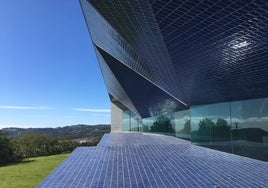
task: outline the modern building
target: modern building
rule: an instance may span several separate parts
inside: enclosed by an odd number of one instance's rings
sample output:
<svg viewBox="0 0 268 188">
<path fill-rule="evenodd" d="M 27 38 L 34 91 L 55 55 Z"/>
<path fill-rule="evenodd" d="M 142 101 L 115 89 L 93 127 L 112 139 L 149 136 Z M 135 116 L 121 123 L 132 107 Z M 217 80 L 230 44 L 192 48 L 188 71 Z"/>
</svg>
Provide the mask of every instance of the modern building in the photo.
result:
<svg viewBox="0 0 268 188">
<path fill-rule="evenodd" d="M 179 1 L 151 0 L 80 0 L 84 15 L 110 98 L 112 105 L 112 132 L 131 131 L 166 134 L 189 140 L 194 144 L 262 160 L 268 161 L 268 2 L 264 0 L 195 0 Z"/>
<path fill-rule="evenodd" d="M 112 133 L 104 135 L 97 147 L 79 147 L 37 186 L 41 187 L 166 187 L 268 187 L 268 162 L 268 2 L 264 0 L 187 0 L 80 0 L 84 15 L 111 101 L 112 121 Z"/>
</svg>

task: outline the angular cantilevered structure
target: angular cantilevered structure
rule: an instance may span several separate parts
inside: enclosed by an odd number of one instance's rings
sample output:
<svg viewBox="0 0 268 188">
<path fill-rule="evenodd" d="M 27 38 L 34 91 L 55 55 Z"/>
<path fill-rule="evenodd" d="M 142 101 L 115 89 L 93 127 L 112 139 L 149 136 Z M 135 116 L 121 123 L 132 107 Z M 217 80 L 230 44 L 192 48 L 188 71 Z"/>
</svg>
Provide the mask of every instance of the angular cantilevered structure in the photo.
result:
<svg viewBox="0 0 268 188">
<path fill-rule="evenodd" d="M 263 160 L 268 160 L 268 2 L 263 0 L 224 0 L 220 1 L 204 0 L 170 1 L 155 0 L 80 0 L 81 5 L 110 98 L 113 106 L 112 115 L 112 130 L 149 132 L 167 134 L 190 140 L 196 144 Z"/>
</svg>

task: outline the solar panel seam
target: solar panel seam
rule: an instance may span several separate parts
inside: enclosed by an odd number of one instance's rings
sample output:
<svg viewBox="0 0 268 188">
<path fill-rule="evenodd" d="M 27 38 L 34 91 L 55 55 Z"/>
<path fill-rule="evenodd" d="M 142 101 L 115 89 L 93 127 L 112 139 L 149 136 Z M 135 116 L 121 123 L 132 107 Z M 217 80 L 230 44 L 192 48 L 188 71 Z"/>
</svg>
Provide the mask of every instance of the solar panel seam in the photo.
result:
<svg viewBox="0 0 268 188">
<path fill-rule="evenodd" d="M 136 171 L 132 169 L 134 169 L 132 155 L 130 155 L 129 151 L 129 147 L 125 147 L 128 154 L 127 157 L 128 155 L 128 160 L 126 160 L 129 168 L 128 167 L 129 177 L 131 182 L 131 186 L 135 185 L 137 186 L 138 184 L 136 172 Z M 131 177 L 132 173 L 134 177 L 134 178 L 132 178 Z M 133 179 L 134 179 L 134 183 L 133 180 Z M 129 163 L 131 164 L 128 164 Z"/>
<path fill-rule="evenodd" d="M 107 160 L 107 154 L 108 152 L 103 149 L 102 148 L 103 151 L 102 152 L 104 153 L 104 157 L 102 159 L 102 163 L 100 173 L 101 175 L 98 176 L 97 184 L 96 187 L 101 187 L 104 185 L 99 182 L 104 182 L 100 180 L 102 179 L 100 178 L 104 178 L 102 177 L 106 178 L 103 176 L 103 175 L 105 167 L 104 167 L 106 163 L 105 162 L 106 158 Z"/>
<path fill-rule="evenodd" d="M 87 171 L 87 175 L 88 174 L 86 179 L 87 181 L 84 182 L 83 187 L 94 187 L 93 184 L 93 180 L 96 180 L 97 179 L 96 175 L 98 171 L 100 173 L 102 172 L 102 168 L 100 172 L 97 170 L 99 170 L 100 162 L 102 162 L 102 160 L 99 160 L 104 158 L 105 160 L 106 154 L 104 156 L 103 152 L 104 153 L 102 149 L 101 149 L 97 156 L 96 156 L 94 161 L 94 165 L 90 164 L 91 169 L 89 170 L 91 171 Z M 92 169 L 93 171 L 95 173 L 92 173 Z M 87 183 L 88 180 L 90 183 Z M 93 154 L 96 155 L 96 153 Z M 100 177 L 101 176 L 97 177 L 100 178 Z M 96 161 L 97 159 L 97 163 Z M 99 182 L 98 180 L 97 182 Z M 98 159 L 99 158 L 101 159 Z M 103 166 L 102 167 L 103 169 Z"/>
<path fill-rule="evenodd" d="M 143 155 L 144 158 L 142 159 L 147 162 L 147 160 L 149 164 L 148 166 L 152 167 L 149 169 L 153 169 L 153 174 L 156 174 L 154 175 L 153 176 L 154 182 L 157 184 L 153 186 L 156 187 L 166 187 L 162 179 L 161 174 L 160 176 L 158 172 L 157 172 L 159 168 L 158 165 L 158 163 L 153 159 L 155 158 L 151 159 L 153 158 L 148 159 L 146 156 L 147 155 Z M 150 150 L 150 153 L 155 152 L 155 151 Z M 145 148 L 141 147 L 142 150 L 145 150 L 143 149 Z M 159 180 L 161 181 L 157 181 L 157 179 Z"/>
<path fill-rule="evenodd" d="M 142 163 L 140 160 L 139 155 L 138 153 L 139 149 L 138 147 L 134 147 L 135 155 L 134 159 L 135 163 L 134 162 L 135 166 L 138 166 L 138 173 L 142 181 L 143 188 L 144 187 L 149 187 L 146 180 L 147 180 L 148 177 L 146 176 L 147 178 L 145 179 L 144 175 L 143 177 L 142 168 L 143 164 Z"/>
<path fill-rule="evenodd" d="M 117 171 L 115 171 L 115 167 L 117 167 L 117 162 L 115 153 L 116 149 L 116 147 L 112 146 L 111 145 L 112 149 L 111 151 L 113 152 L 112 155 L 113 153 L 112 158 L 112 167 L 111 171 L 112 171 L 110 182 L 110 188 L 117 187 L 118 187 L 118 183 L 117 185 L 118 182 L 117 179 L 118 181 L 117 176 Z M 113 182 L 115 181 L 116 183 Z"/>
<path fill-rule="evenodd" d="M 154 155 L 153 156 L 155 160 L 153 160 L 156 165 L 157 165 L 157 169 L 161 169 L 162 168 L 158 165 L 163 164 L 158 160 L 157 159 L 159 158 L 159 154 L 161 157 L 162 152 L 160 152 L 156 154 L 153 153 L 158 150 L 159 150 L 159 147 L 161 146 L 153 145 L 149 148 L 150 150 L 149 154 L 150 153 Z M 181 181 L 181 178 L 177 178 L 178 179 L 177 186 L 182 187 L 180 186 L 187 187 L 187 183 L 183 181 Z M 167 179 L 166 176 L 165 172 L 162 172 L 162 169 L 160 172 L 162 173 L 157 173 L 160 177 L 162 183 L 163 181 L 162 179 L 164 175 L 165 179 Z M 181 172 L 179 172 L 174 174 L 178 177 L 178 174 L 181 174 Z M 182 176 L 183 175 L 179 176 L 180 177 L 185 178 Z M 167 159 L 166 157 L 165 159 Z M 174 163 L 173 165 L 175 165 Z"/>
<path fill-rule="evenodd" d="M 157 164 L 159 164 L 153 160 L 152 159 L 147 157 L 148 156 L 144 154 L 140 156 L 142 156 L 142 162 L 145 162 L 147 167 L 150 170 L 148 174 L 152 176 L 154 178 L 149 178 L 150 180 L 152 179 L 154 180 L 152 186 L 153 187 L 166 187 L 166 186 L 163 181 L 161 175 L 158 174 L 157 171 L 159 169 Z M 144 151 L 144 147 L 142 146 L 140 147 L 143 153 L 147 153 L 145 152 Z M 159 183 L 157 180 L 158 178 L 160 181 Z M 151 153 L 150 151 L 149 153 Z M 157 174 L 157 178 L 156 176 Z"/>
<path fill-rule="evenodd" d="M 59 177 L 60 178 L 57 183 L 59 184 L 57 185 L 67 186 L 67 182 L 70 186 L 71 182 L 71 179 L 69 178 L 72 178 L 74 180 L 73 176 L 72 176 L 76 170 L 77 166 L 75 166 L 69 163 L 69 161 L 67 161 L 65 162 L 70 165 L 69 166 L 69 168 L 64 169 L 64 171 L 65 171 L 69 170 L 67 171 L 71 172 L 71 176 L 67 177 L 67 173 L 64 174 L 61 178 Z M 78 165 L 81 165 L 81 161 L 82 163 L 81 158 L 79 161 L 79 158 L 83 157 L 85 156 L 81 155 L 79 156 L 78 155 Z M 68 167 L 68 165 L 66 165 L 67 167 Z M 64 180 L 65 178 L 65 182 Z"/>
<path fill-rule="evenodd" d="M 79 184 L 83 184 L 82 185 L 87 182 L 89 178 L 88 177 L 89 174 L 91 174 L 92 168 L 90 168 L 90 169 L 89 168 L 89 164 L 90 166 L 93 165 L 94 167 L 95 163 L 94 157 L 92 157 L 91 156 L 92 160 L 89 160 L 88 157 L 87 158 L 85 154 L 84 156 L 83 155 L 84 159 L 85 160 L 80 159 L 82 163 L 81 166 L 79 165 L 76 167 L 80 170 L 78 171 L 76 171 L 76 178 L 73 178 L 77 180 L 77 183 L 76 181 L 71 183 L 71 185 L 76 186 L 82 186 Z M 87 151 L 91 154 L 92 152 L 89 150 Z M 98 153 L 99 153 L 97 149 L 95 152 Z M 84 168 L 81 168 L 82 167 Z M 73 185 L 74 184 L 76 185 Z"/>
<path fill-rule="evenodd" d="M 62 169 L 63 165 L 58 168 L 60 172 L 61 170 L 62 174 L 63 175 L 58 174 L 57 172 L 55 173 L 58 177 L 57 178 L 57 184 L 54 185 L 57 186 L 64 184 L 65 183 L 67 182 L 64 182 L 61 180 L 67 177 L 65 173 L 67 171 L 73 170 L 71 171 L 73 171 L 75 167 L 73 166 L 74 167 L 66 165 L 66 168 Z M 66 161 L 65 159 L 65 161 L 61 164 L 70 164 L 70 161 L 71 163 L 69 156 Z M 81 153 L 81 150 L 77 149 L 79 150 L 74 150 L 77 151 L 79 153 Z M 53 178 L 53 176 L 50 177 Z M 68 178 L 67 179 L 68 181 Z"/>
<path fill-rule="evenodd" d="M 127 168 L 127 172 L 126 175 L 127 173 L 126 179 L 128 179 L 129 184 L 128 184 L 125 186 L 132 187 L 132 183 L 133 185 L 132 181 L 130 168 L 129 162 L 130 156 L 128 153 L 128 147 L 122 147 L 123 149 L 124 155 L 124 157 L 125 155 L 124 160 L 126 164 L 125 165 L 126 170 Z"/>
<path fill-rule="evenodd" d="M 151 145 L 147 146 L 149 147 L 143 146 L 141 148 L 142 152 L 145 153 L 149 153 L 150 155 L 149 157 L 148 154 L 145 154 L 144 158 L 148 160 L 149 162 L 148 164 L 154 169 L 152 173 L 153 173 L 155 181 L 158 179 L 161 181 L 159 183 L 160 187 L 165 187 L 169 185 L 166 183 L 168 180 L 167 175 L 163 170 L 162 164 L 158 163 L 157 159 L 154 154 L 153 156 L 151 155 L 159 152 L 156 150 L 150 150 L 151 147 L 155 147 Z"/>
<path fill-rule="evenodd" d="M 228 170 L 230 173 L 235 172 L 239 174 L 244 174 L 244 172 L 243 171 L 249 172 L 251 175 L 249 176 L 257 176 L 255 175 L 259 176 L 256 174 L 252 172 L 255 172 L 251 169 L 255 169 L 253 167 L 248 169 L 244 169 L 247 168 L 248 168 L 248 166 L 244 164 L 237 163 L 233 165 L 230 165 L 228 164 Z M 220 173 L 224 173 L 224 171 L 220 169 L 226 169 L 226 165 L 221 165 L 222 163 L 217 164 L 219 160 L 222 161 L 222 156 L 219 154 L 217 154 L 217 159 L 213 160 L 214 164 L 215 165 L 220 166 L 217 168 L 223 172 Z M 234 158 L 239 156 L 232 155 L 233 159 Z M 226 158 L 228 159 L 228 163 L 229 163 L 230 159 Z M 241 170 L 239 169 L 243 168 L 243 170 Z M 245 161 L 247 164 L 246 160 Z"/>
<path fill-rule="evenodd" d="M 91 163 L 93 159 L 91 158 L 87 158 L 83 152 L 81 156 L 79 156 L 78 164 L 72 169 L 72 172 L 68 178 L 68 181 L 63 182 L 65 183 L 60 183 L 64 185 L 62 186 L 65 187 L 70 186 L 68 187 L 76 186 L 77 182 L 75 181 L 78 180 L 78 184 L 81 179 L 81 174 L 85 174 L 83 172 L 88 168 L 84 167 L 85 162 L 86 160 L 86 164 L 90 164 Z M 91 154 L 91 149 L 93 148 L 87 148 L 86 152 L 87 151 L 89 151 Z M 82 167 L 84 168 L 79 168 Z M 95 152 L 97 152 L 96 150 Z"/>
<path fill-rule="evenodd" d="M 183 185 L 187 185 L 184 187 L 189 187 L 194 186 L 188 183 L 186 176 L 183 176 L 182 172 L 183 171 L 183 168 L 181 168 L 182 171 L 178 171 L 177 171 L 176 167 L 174 170 L 174 164 L 170 163 L 170 160 L 173 160 L 170 157 L 170 155 L 166 155 L 168 156 L 159 157 L 159 162 L 160 164 L 164 164 L 164 166 L 166 169 L 166 174 L 170 175 L 166 177 L 169 179 L 172 179 L 173 183 L 170 182 L 170 185 L 173 186 L 174 184 L 179 187 L 181 186 L 178 182 L 177 180 L 184 179 L 187 181 L 180 181 Z M 165 148 L 165 146 L 156 145 L 155 147 L 159 150 L 161 150 L 157 153 L 158 157 L 160 153 L 164 153 L 168 154 L 170 152 L 166 151 L 162 151 L 163 148 Z M 178 172 L 181 175 L 179 176 L 177 175 Z M 175 173 L 176 171 L 177 173 Z"/>
<path fill-rule="evenodd" d="M 178 153 L 175 153 L 177 146 L 176 146 L 171 145 L 166 148 L 163 148 L 164 151 L 162 152 L 175 151 L 169 154 L 171 155 L 169 162 L 171 164 L 178 164 L 178 168 L 175 168 L 175 166 L 173 165 L 175 169 L 176 171 L 176 173 L 180 173 L 181 170 L 182 172 L 182 176 L 184 176 L 185 177 L 187 182 L 189 181 L 193 183 L 189 184 L 192 185 L 200 187 L 205 186 L 203 182 L 201 180 L 203 179 L 197 179 L 196 181 L 192 181 L 192 178 L 195 177 L 195 174 L 192 173 L 192 164 L 188 163 L 186 158 L 185 160 L 180 154 L 179 156 L 176 154 L 183 152 L 180 150 L 179 149 Z M 181 160 L 179 162 L 179 159 L 183 159 Z"/>
<path fill-rule="evenodd" d="M 108 183 L 106 184 L 106 180 L 107 181 L 109 176 L 108 175 L 108 170 L 110 162 L 111 151 L 110 153 L 109 151 L 102 148 L 103 150 L 106 154 L 105 153 L 105 158 L 103 159 L 103 163 L 101 173 L 99 176 L 99 180 L 101 181 L 98 181 L 97 186 L 99 187 L 103 187 L 105 184 L 107 185 Z"/>
</svg>

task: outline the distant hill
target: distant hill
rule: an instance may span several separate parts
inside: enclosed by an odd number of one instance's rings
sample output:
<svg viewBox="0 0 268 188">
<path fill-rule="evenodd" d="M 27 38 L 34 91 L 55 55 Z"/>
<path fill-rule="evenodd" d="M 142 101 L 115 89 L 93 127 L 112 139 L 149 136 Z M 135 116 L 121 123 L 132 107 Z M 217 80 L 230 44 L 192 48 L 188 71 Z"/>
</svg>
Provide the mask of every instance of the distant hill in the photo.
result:
<svg viewBox="0 0 268 188">
<path fill-rule="evenodd" d="M 52 137 L 62 137 L 72 139 L 90 138 L 95 137 L 100 137 L 105 133 L 109 133 L 110 131 L 110 125 L 74 125 L 70 126 L 61 127 L 53 128 L 3 128 L 2 131 L 8 135 L 8 136 L 13 137 L 19 136 L 23 134 L 30 133 L 39 133 Z"/>
</svg>

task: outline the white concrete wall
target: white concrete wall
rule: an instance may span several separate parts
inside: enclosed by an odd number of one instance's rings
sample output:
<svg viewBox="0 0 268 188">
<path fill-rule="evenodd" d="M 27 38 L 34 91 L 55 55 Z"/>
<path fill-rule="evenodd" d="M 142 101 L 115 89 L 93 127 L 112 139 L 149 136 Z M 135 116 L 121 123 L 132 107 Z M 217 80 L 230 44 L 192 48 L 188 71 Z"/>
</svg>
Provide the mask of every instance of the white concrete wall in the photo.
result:
<svg viewBox="0 0 268 188">
<path fill-rule="evenodd" d="M 122 113 L 123 111 L 115 105 L 112 102 L 111 105 L 111 132 L 122 132 Z"/>
</svg>

